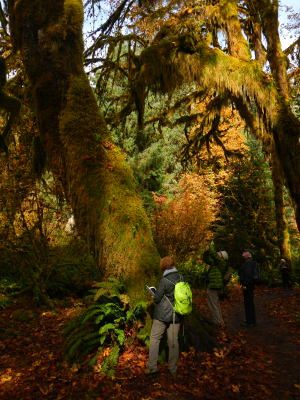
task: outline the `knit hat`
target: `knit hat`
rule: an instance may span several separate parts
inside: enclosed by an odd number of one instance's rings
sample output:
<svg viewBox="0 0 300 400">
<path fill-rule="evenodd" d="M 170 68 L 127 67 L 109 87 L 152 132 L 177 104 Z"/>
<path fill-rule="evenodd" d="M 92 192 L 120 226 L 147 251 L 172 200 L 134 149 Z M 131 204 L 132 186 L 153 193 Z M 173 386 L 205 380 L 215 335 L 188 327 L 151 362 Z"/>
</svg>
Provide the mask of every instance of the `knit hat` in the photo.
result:
<svg viewBox="0 0 300 400">
<path fill-rule="evenodd" d="M 243 252 L 248 252 L 251 256 L 252 258 L 253 255 L 252 251 L 249 249 L 243 249 Z"/>
<path fill-rule="evenodd" d="M 220 251 L 220 253 L 221 253 L 224 260 L 228 260 L 228 253 L 225 251 Z"/>
<path fill-rule="evenodd" d="M 280 260 L 283 261 L 285 263 L 287 262 L 283 259 Z"/>
</svg>

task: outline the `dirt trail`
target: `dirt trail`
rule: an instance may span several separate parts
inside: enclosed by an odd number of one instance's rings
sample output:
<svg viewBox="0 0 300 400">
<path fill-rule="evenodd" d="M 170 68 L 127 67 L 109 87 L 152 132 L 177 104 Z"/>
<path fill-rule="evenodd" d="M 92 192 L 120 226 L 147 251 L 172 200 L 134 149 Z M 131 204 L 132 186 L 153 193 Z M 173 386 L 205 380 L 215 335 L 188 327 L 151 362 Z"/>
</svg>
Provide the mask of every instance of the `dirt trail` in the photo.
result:
<svg viewBox="0 0 300 400">
<path fill-rule="evenodd" d="M 255 302 L 257 326 L 249 328 L 240 327 L 240 322 L 245 319 L 245 314 L 243 301 L 241 296 L 240 301 L 231 304 L 224 312 L 224 318 L 227 324 L 228 330 L 235 334 L 238 333 L 243 335 L 247 346 L 259 347 L 264 349 L 264 354 L 269 356 L 271 361 L 271 366 L 274 371 L 279 376 L 281 389 L 279 391 L 277 399 L 300 399 L 300 391 L 298 388 L 299 396 L 295 390 L 295 385 L 300 385 L 300 336 L 290 331 L 291 324 L 287 320 L 283 323 L 276 319 L 276 300 L 281 299 L 286 300 L 286 307 L 289 307 L 289 300 L 295 295 L 299 294 L 299 290 L 288 290 L 278 289 L 277 293 L 272 293 L 264 288 L 257 288 L 255 292 Z M 260 383 L 260 378 L 258 372 L 257 382 Z"/>
</svg>

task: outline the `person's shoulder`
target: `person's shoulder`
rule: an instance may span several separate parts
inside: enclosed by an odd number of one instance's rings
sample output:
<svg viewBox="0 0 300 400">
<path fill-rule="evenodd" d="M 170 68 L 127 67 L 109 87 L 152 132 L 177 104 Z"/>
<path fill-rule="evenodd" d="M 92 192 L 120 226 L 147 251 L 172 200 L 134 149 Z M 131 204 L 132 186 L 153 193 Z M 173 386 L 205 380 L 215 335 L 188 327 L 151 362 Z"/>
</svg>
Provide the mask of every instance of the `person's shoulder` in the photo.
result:
<svg viewBox="0 0 300 400">
<path fill-rule="evenodd" d="M 183 275 L 182 275 L 177 271 L 175 271 L 171 273 L 166 275 L 164 278 L 168 278 L 168 277 L 172 279 L 172 280 L 176 280 L 177 282 L 178 278 L 179 280 L 181 275 L 184 279 Z"/>
</svg>

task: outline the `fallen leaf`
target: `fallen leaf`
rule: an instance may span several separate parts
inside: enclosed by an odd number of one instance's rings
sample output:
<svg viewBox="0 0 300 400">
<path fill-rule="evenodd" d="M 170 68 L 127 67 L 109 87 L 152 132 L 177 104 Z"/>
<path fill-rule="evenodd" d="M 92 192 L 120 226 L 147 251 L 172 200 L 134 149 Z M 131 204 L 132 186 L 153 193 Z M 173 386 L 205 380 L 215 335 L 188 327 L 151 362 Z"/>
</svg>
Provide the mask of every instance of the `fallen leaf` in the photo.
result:
<svg viewBox="0 0 300 400">
<path fill-rule="evenodd" d="M 300 389 L 300 385 L 296 384 L 294 384 L 294 388 L 295 387 L 298 389 Z"/>
<path fill-rule="evenodd" d="M 73 364 L 73 365 L 70 369 L 71 372 L 74 373 L 78 372 L 79 368 L 77 364 Z"/>
<path fill-rule="evenodd" d="M 95 373 L 99 373 L 102 369 L 102 368 L 101 364 L 96 364 L 98 365 L 94 365 L 93 368 L 93 369 Z"/>
<path fill-rule="evenodd" d="M 8 375 L 5 375 L 1 376 L 1 382 L 3 383 L 8 381 L 12 379 L 12 376 Z"/>
<path fill-rule="evenodd" d="M 232 383 L 232 388 L 233 392 L 238 393 L 239 393 L 239 387 L 237 385 L 233 385 Z"/>
</svg>

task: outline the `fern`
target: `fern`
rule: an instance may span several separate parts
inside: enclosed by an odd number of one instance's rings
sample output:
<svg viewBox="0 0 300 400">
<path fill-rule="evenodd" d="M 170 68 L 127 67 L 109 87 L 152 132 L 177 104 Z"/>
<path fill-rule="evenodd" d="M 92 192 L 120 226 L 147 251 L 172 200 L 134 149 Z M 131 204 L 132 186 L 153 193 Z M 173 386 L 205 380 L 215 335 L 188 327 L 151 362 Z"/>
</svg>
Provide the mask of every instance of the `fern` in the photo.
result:
<svg viewBox="0 0 300 400">
<path fill-rule="evenodd" d="M 101 327 L 99 331 L 99 335 L 101 335 L 109 330 L 113 329 L 113 331 L 116 327 L 116 324 L 108 323 L 110 324 L 107 324 Z"/>
<path fill-rule="evenodd" d="M 124 345 L 126 339 L 133 340 L 138 337 L 136 331 L 137 321 L 144 318 L 147 303 L 141 301 L 132 307 L 129 296 L 124 293 L 124 285 L 116 279 L 109 279 L 109 282 L 98 282 L 84 300 L 92 302 L 88 308 L 81 311 L 79 315 L 74 316 L 63 328 L 63 334 L 65 341 L 64 355 L 66 359 L 72 363 L 82 361 L 85 356 L 90 355 L 94 356 L 88 361 L 88 365 L 93 365 L 97 360 L 105 348 L 111 348 L 109 355 L 102 362 L 102 368 L 101 372 L 105 373 L 109 376 L 113 375 L 118 361 L 119 353 Z"/>
</svg>

